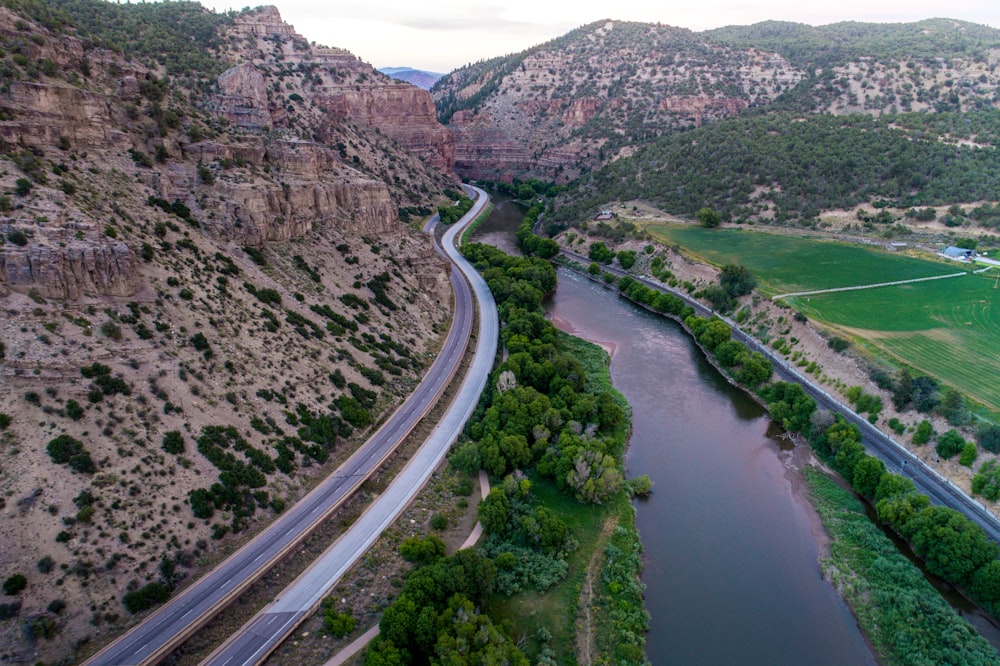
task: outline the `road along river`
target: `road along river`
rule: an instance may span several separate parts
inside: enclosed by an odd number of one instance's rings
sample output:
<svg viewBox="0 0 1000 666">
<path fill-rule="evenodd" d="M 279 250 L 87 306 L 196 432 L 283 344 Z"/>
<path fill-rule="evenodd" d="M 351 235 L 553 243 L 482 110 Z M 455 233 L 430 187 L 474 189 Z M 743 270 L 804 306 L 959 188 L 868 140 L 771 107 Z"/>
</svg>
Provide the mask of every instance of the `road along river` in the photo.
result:
<svg viewBox="0 0 1000 666">
<path fill-rule="evenodd" d="M 632 405 L 634 430 L 627 459 L 630 475 L 648 473 L 655 484 L 651 499 L 639 503 L 637 520 L 645 551 L 646 604 L 652 618 L 646 653 L 653 664 L 875 664 L 850 611 L 821 576 L 817 560 L 817 530 L 811 508 L 797 495 L 795 465 L 789 444 L 777 437 L 764 410 L 725 381 L 706 361 L 677 325 L 642 311 L 588 280 L 560 268 L 559 285 L 548 312 L 561 329 L 600 343 L 613 352 L 611 370 L 614 383 Z"/>
</svg>

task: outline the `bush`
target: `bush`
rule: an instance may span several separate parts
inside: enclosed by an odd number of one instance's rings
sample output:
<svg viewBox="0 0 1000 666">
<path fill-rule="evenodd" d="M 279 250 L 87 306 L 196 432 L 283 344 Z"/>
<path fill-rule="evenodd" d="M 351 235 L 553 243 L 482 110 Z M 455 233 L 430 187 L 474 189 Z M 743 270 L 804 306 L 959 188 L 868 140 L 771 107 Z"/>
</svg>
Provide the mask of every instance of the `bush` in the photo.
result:
<svg viewBox="0 0 1000 666">
<path fill-rule="evenodd" d="M 178 431 L 169 431 L 164 434 L 162 442 L 162 449 L 168 453 L 175 454 L 179 454 L 184 452 L 184 440 L 182 434 Z"/>
<path fill-rule="evenodd" d="M 60 464 L 67 464 L 74 455 L 79 455 L 85 451 L 82 443 L 74 438 L 66 434 L 63 434 L 50 441 L 47 445 L 46 450 L 53 462 Z"/>
<path fill-rule="evenodd" d="M 0 412 L 0 430 L 4 430 L 10 425 L 12 421 L 12 417 L 8 414 Z"/>
<path fill-rule="evenodd" d="M 925 419 L 919 424 L 913 437 L 912 442 L 915 445 L 923 445 L 928 444 L 933 433 L 933 429 L 929 421 Z"/>
<path fill-rule="evenodd" d="M 962 466 L 971 467 L 978 455 L 977 446 L 972 442 L 966 442 L 962 450 L 959 462 Z"/>
<path fill-rule="evenodd" d="M 21 574 L 13 574 L 4 581 L 3 588 L 4 593 L 8 595 L 15 595 L 24 590 L 27 586 L 27 579 Z"/>
<path fill-rule="evenodd" d="M 123 603 L 125 607 L 130 613 L 134 614 L 153 607 L 167 600 L 171 594 L 171 588 L 163 583 L 157 582 L 152 582 L 139 589 L 126 593 L 123 598 Z"/>
<path fill-rule="evenodd" d="M 399 548 L 400 555 L 406 561 L 422 565 L 431 563 L 445 556 L 445 544 L 437 536 L 429 536 L 422 539 L 418 537 L 412 537 L 405 539 Z"/>
<path fill-rule="evenodd" d="M 443 530 L 447 528 L 448 524 L 448 520 L 446 516 L 440 513 L 438 513 L 431 517 L 430 523 L 431 527 L 436 530 Z"/>
<path fill-rule="evenodd" d="M 337 638 L 343 638 L 352 632 L 355 628 L 356 622 L 349 610 L 342 613 L 337 612 L 332 606 L 327 608 L 324 614 L 324 630 L 330 634 Z"/>
<path fill-rule="evenodd" d="M 65 405 L 65 409 L 67 416 L 73 420 L 80 420 L 84 414 L 84 410 L 80 403 L 74 399 L 68 399 Z"/>
<path fill-rule="evenodd" d="M 938 454 L 943 458 L 948 459 L 962 452 L 965 446 L 965 441 L 962 437 L 956 430 L 952 429 L 940 436 L 937 441 L 935 449 Z"/>
<path fill-rule="evenodd" d="M 992 453 L 1000 453 L 1000 426 L 992 424 L 983 424 L 979 429 L 977 436 L 980 446 L 984 449 Z"/>
<path fill-rule="evenodd" d="M 28 237 L 24 232 L 18 229 L 12 229 L 8 231 L 6 235 L 8 242 L 18 246 L 25 246 L 28 242 Z"/>
</svg>

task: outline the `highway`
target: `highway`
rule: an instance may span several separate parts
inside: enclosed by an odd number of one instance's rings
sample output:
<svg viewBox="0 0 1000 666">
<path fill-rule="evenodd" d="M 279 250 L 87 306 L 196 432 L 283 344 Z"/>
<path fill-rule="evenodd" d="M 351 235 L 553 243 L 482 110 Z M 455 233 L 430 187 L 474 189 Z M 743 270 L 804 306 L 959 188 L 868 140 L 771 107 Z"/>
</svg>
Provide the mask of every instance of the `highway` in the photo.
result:
<svg viewBox="0 0 1000 666">
<path fill-rule="evenodd" d="M 741 329 L 736 322 L 715 312 L 681 292 L 640 276 L 629 275 L 634 279 L 653 289 L 676 295 L 694 308 L 700 317 L 719 316 L 733 329 L 733 338 L 766 356 L 781 379 L 799 383 L 821 408 L 840 413 L 848 420 L 860 428 L 866 449 L 885 463 L 888 470 L 901 474 L 911 479 L 919 491 L 927 495 L 934 504 L 949 507 L 959 511 L 982 528 L 992 540 L 1000 543 L 1000 521 L 981 504 L 973 499 L 904 447 L 876 428 L 863 417 L 820 388 L 777 355 L 768 347 Z M 592 262 L 588 257 L 564 250 L 560 253 L 586 266 Z M 628 275 L 624 271 L 603 265 L 602 270 L 620 276 Z"/>
<path fill-rule="evenodd" d="M 430 477 L 460 433 L 479 400 L 495 358 L 499 326 L 495 302 L 485 282 L 454 246 L 455 236 L 480 213 L 488 199 L 483 190 L 475 190 L 479 195 L 473 208 L 443 235 L 444 251 L 470 282 L 476 295 L 480 317 L 480 327 L 474 359 L 456 397 L 425 442 L 384 492 L 341 537 L 336 540 L 312 565 L 288 586 L 274 602 L 261 611 L 204 661 L 203 666 L 229 666 L 259 664 L 303 621 L 317 609 L 327 593 L 399 515 Z M 456 289 L 456 309 L 471 314 L 473 305 L 468 285 L 458 277 L 462 287 Z"/>
<path fill-rule="evenodd" d="M 164 658 L 261 577 L 274 564 L 293 549 L 338 508 L 390 454 L 432 408 L 457 371 L 466 351 L 474 317 L 470 282 L 478 300 L 480 323 L 474 360 L 456 398 L 430 437 L 437 435 L 438 447 L 430 454 L 426 442 L 393 483 L 337 543 L 362 524 L 368 526 L 369 545 L 393 518 L 384 516 L 375 522 L 383 524 L 376 531 L 366 516 L 391 505 L 398 514 L 410 500 L 392 490 L 408 482 L 412 497 L 437 465 L 475 407 L 493 363 L 498 336 L 496 305 L 484 281 L 452 245 L 458 232 L 478 215 L 488 200 L 484 191 L 476 190 L 479 197 L 470 212 L 445 233 L 445 250 L 454 262 L 451 278 L 455 294 L 455 316 L 442 350 L 421 383 L 393 415 L 346 462 L 271 525 L 219 565 L 178 594 L 134 628 L 98 652 L 85 663 L 96 665 L 154 664 Z M 276 635 L 284 630 L 292 630 L 307 614 L 307 594 L 286 592 L 264 611 L 267 616 L 252 629 L 255 636 Z M 342 561 L 340 566 L 321 565 L 318 560 L 302 576 L 312 575 L 313 594 L 334 584 L 323 584 L 324 577 L 351 566 Z M 258 663 L 279 643 L 267 647 L 255 648 L 246 653 L 258 661 L 241 661 L 231 655 L 216 663 Z M 363 538 L 354 544 L 355 558 L 364 553 Z M 422 466 L 418 474 L 408 470 Z"/>
</svg>

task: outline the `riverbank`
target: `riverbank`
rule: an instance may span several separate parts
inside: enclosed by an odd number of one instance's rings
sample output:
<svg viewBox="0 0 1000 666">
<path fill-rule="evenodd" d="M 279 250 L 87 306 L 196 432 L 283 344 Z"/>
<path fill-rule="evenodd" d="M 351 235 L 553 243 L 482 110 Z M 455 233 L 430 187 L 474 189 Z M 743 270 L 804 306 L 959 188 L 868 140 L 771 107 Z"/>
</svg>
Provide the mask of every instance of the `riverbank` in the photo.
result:
<svg viewBox="0 0 1000 666">
<path fill-rule="evenodd" d="M 941 653 L 953 656 L 958 653 L 954 644 L 950 643 L 941 633 L 941 629 L 949 627 L 953 622 L 960 626 L 969 626 L 952 611 L 950 616 L 943 618 L 936 617 L 928 619 L 926 623 L 919 623 L 910 631 L 922 636 L 923 640 L 931 642 Z M 789 479 L 793 485 L 793 492 L 801 503 L 809 508 L 811 528 L 814 534 L 819 535 L 828 534 L 823 526 L 816 526 L 816 512 L 819 508 L 812 510 L 811 496 L 807 492 L 804 501 L 801 479 L 794 478 L 802 471 L 808 475 L 810 471 L 804 462 L 825 470 L 827 467 L 813 457 L 810 451 L 804 447 L 797 447 L 799 451 L 800 463 Z M 735 386 L 739 386 L 730 372 L 726 372 L 717 362 L 711 350 L 706 348 L 703 342 L 705 329 L 700 327 L 698 318 L 685 317 L 683 328 L 704 355 L 727 380 Z M 650 299 L 640 293 L 645 287 L 638 287 L 637 291 L 629 287 L 623 295 L 633 301 L 640 300 L 636 304 L 648 311 L 667 316 L 675 321 L 684 316 L 683 312 L 679 315 L 674 312 L 660 312 L 661 304 L 658 300 L 656 310 L 648 306 L 646 302 Z M 837 545 L 837 535 L 830 535 L 824 538 L 816 539 L 821 549 L 818 558 L 820 562 L 828 561 L 832 553 L 836 551 Z M 606 288 L 615 289 L 604 280 L 594 275 L 589 271 L 583 271 L 576 267 L 576 273 Z M 870 635 L 873 644 L 877 645 L 879 654 L 887 654 L 892 653 L 891 646 L 887 646 L 885 639 L 875 635 Z M 910 581 L 905 579 L 901 582 L 891 581 L 891 588 L 911 591 L 915 594 L 923 594 L 919 588 L 909 588 Z M 866 609 L 863 605 L 854 610 L 859 622 L 863 619 Z M 754 391 L 746 391 L 757 401 L 761 404 L 768 402 Z M 854 599 L 838 586 L 838 590 L 842 593 L 844 599 L 854 607 Z M 919 577 L 923 577 L 921 573 L 913 567 L 913 572 Z M 837 460 L 838 469 L 843 466 L 839 458 Z M 769 394 L 767 390 L 759 389 L 762 394 Z M 672 309 L 676 310 L 680 305 L 675 305 Z M 713 348 L 721 344 L 716 342 Z M 692 327 L 697 328 L 697 332 L 692 330 Z M 978 639 L 985 641 L 977 634 Z M 872 529 L 878 529 L 872 524 Z M 929 585 L 925 579 L 924 585 Z M 846 469 L 853 469 L 852 465 Z M 745 386 L 740 388 L 747 390 Z M 772 397 L 767 400 L 776 399 Z M 794 440 L 790 435 L 789 439 Z"/>
</svg>

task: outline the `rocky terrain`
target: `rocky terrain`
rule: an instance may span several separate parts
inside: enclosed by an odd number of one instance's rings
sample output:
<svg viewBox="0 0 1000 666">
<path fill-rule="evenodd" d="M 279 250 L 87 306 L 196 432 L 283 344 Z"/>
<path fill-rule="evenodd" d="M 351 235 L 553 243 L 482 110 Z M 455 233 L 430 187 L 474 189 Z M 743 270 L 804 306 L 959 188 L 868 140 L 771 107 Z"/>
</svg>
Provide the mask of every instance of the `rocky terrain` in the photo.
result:
<svg viewBox="0 0 1000 666">
<path fill-rule="evenodd" d="M 0 386 L 0 577 L 25 576 L 26 588 L 0 600 L 0 663 L 29 663 L 66 658 L 86 642 L 120 631 L 163 590 L 181 585 L 306 491 L 314 477 L 344 457 L 371 426 L 415 385 L 449 323 L 447 266 L 404 220 L 423 217 L 453 185 L 451 135 L 436 122 L 428 93 L 383 76 L 347 52 L 309 45 L 271 8 L 216 16 L 189 2 L 126 7 L 86 1 L 56 9 L 28 2 L 0 14 Z M 152 16 L 146 43 L 158 43 L 160 52 L 128 51 L 124 23 Z M 105 33 L 86 24 L 87 11 Z M 184 39 L 170 41 L 173 23 Z"/>
<path fill-rule="evenodd" d="M 659 25 L 605 21 L 581 27 L 565 36 L 516 55 L 466 66 L 444 77 L 432 90 L 442 121 L 447 122 L 456 139 L 456 170 L 464 176 L 491 179 L 527 176 L 565 182 L 628 151 L 639 141 L 736 114 L 749 107 L 766 104 L 803 77 L 782 56 L 753 49 L 736 49 L 709 43 L 689 30 Z"/>
<path fill-rule="evenodd" d="M 655 138 L 741 114 L 750 109 L 836 114 L 965 111 L 1000 107 L 1000 78 L 996 67 L 1000 59 L 1000 31 L 959 21 L 935 19 L 911 24 L 836 24 L 819 28 L 774 22 L 715 30 L 702 33 L 660 25 L 603 21 L 584 26 L 562 37 L 520 53 L 469 65 L 447 75 L 432 90 L 441 120 L 447 123 L 456 139 L 456 170 L 465 177 L 487 179 L 533 178 L 566 182 L 632 153 Z"/>
</svg>

